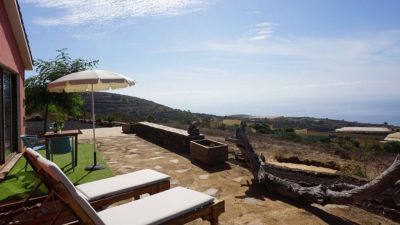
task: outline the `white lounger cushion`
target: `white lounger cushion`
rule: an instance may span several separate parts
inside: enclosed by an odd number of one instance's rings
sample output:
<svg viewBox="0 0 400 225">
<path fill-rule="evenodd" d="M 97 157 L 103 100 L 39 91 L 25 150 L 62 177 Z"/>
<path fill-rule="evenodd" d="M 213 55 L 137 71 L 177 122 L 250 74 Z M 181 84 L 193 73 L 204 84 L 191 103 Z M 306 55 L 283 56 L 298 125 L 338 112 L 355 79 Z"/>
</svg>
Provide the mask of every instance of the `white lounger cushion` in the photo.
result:
<svg viewBox="0 0 400 225">
<path fill-rule="evenodd" d="M 104 179 L 83 184 L 76 186 L 77 189 L 85 196 L 88 201 L 92 201 L 118 194 L 139 188 L 156 183 L 169 180 L 170 176 L 164 174 L 150 169 L 145 169 L 139 171 Z"/>
<path fill-rule="evenodd" d="M 200 208 L 213 202 L 214 198 L 208 195 L 181 187 L 178 187 L 135 201 L 104 210 L 98 213 L 98 215 L 106 225 L 142 225 L 159 224 L 170 220 Z"/>
<path fill-rule="evenodd" d="M 56 180 L 61 182 L 75 200 L 92 220 L 97 225 L 104 225 L 103 221 L 100 219 L 96 212 L 88 202 L 82 195 L 83 194 L 79 193 L 71 182 L 56 164 L 42 157 L 38 157 L 38 162 L 43 170 L 45 170 L 49 176 L 51 176 Z"/>
</svg>

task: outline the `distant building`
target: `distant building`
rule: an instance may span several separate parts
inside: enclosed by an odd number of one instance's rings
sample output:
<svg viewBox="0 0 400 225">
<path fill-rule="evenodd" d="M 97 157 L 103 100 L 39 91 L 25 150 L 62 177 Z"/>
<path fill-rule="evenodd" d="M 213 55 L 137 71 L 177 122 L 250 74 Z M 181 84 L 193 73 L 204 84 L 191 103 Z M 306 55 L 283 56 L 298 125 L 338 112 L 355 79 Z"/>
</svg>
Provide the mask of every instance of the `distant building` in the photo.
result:
<svg viewBox="0 0 400 225">
<path fill-rule="evenodd" d="M 388 135 L 387 136 L 384 140 L 385 141 L 396 141 L 400 142 L 400 132 L 395 132 L 397 133 L 393 133 Z"/>
<path fill-rule="evenodd" d="M 392 130 L 388 128 L 384 127 L 342 127 L 344 128 L 336 129 L 337 134 L 338 133 L 350 133 L 367 134 L 388 134 L 392 132 Z"/>
</svg>

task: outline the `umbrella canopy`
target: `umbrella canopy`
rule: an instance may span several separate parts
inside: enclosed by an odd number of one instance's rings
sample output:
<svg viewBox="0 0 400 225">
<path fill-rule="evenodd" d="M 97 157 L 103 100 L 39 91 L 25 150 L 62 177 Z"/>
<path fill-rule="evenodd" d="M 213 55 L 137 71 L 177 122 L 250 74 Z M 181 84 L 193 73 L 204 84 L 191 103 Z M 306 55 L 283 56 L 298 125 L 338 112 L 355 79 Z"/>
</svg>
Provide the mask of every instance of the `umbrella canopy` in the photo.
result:
<svg viewBox="0 0 400 225">
<path fill-rule="evenodd" d="M 52 82 L 48 86 L 48 90 L 51 92 L 56 92 L 60 93 L 65 92 L 79 92 L 92 91 L 92 83 L 93 85 L 93 91 L 99 91 L 112 89 L 125 88 L 134 85 L 135 83 L 132 79 L 120 74 L 108 71 L 102 70 L 88 70 L 74 73 L 62 77 Z"/>
<path fill-rule="evenodd" d="M 92 103 L 92 112 L 93 134 L 93 152 L 94 164 L 90 166 L 86 167 L 86 170 L 97 170 L 105 167 L 97 164 L 96 148 L 95 127 L 94 97 L 94 91 L 99 91 L 112 89 L 125 88 L 131 86 L 135 84 L 135 82 L 129 78 L 120 74 L 108 71 L 102 70 L 87 70 L 84 71 L 73 73 L 62 77 L 50 83 L 47 88 L 50 92 L 62 93 L 65 92 L 82 92 L 91 91 Z"/>
</svg>

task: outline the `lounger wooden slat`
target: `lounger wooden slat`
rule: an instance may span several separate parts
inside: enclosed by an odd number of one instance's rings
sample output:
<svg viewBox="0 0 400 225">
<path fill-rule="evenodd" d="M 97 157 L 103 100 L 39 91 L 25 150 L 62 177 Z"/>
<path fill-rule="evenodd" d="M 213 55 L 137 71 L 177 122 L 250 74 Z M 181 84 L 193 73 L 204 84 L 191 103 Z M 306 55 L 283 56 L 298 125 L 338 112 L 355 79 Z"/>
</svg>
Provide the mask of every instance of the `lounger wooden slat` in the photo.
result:
<svg viewBox="0 0 400 225">
<path fill-rule="evenodd" d="M 134 198 L 135 199 L 139 199 L 140 196 L 144 194 L 148 194 L 152 195 L 169 189 L 170 187 L 170 180 L 164 181 L 148 186 L 141 187 L 130 191 L 113 195 L 96 200 L 92 201 L 89 201 L 93 208 L 97 209 L 101 209 L 107 206 L 123 200 Z M 22 206 L 31 207 L 42 202 L 48 195 L 44 195 L 42 196 L 36 196 L 31 198 L 27 201 L 26 199 L 20 200 L 13 200 L 0 204 L 0 212 L 5 212 L 18 209 Z"/>
<path fill-rule="evenodd" d="M 111 193 L 108 195 L 99 199 L 92 200 L 88 199 L 95 209 L 104 207 L 122 200 L 133 198 L 137 199 L 140 195 L 148 193 L 149 194 L 154 194 L 166 190 L 170 189 L 170 183 L 169 176 L 165 176 L 165 178 L 159 180 L 159 181 L 133 188 L 130 188 L 125 191 L 114 194 Z M 42 157 L 38 153 L 27 148 L 23 155 L 34 170 L 36 174 L 44 183 L 48 189 L 52 189 L 51 188 L 50 184 L 48 184 L 46 179 L 43 179 L 43 173 L 37 161 L 37 157 Z"/>
<path fill-rule="evenodd" d="M 94 209 L 102 209 L 107 206 L 120 201 L 133 198 L 138 199 L 140 195 L 147 194 L 152 195 L 170 188 L 170 180 L 169 176 L 153 171 L 147 170 L 145 175 L 151 176 L 155 174 L 158 178 L 153 181 L 146 176 L 145 178 L 132 176 L 128 174 L 116 176 L 130 181 L 132 184 L 132 179 L 146 180 L 147 178 L 148 183 L 140 183 L 144 181 L 136 182 L 139 185 L 133 186 L 129 186 L 129 181 L 126 189 L 121 191 L 105 193 L 105 195 L 91 199 L 90 194 L 87 199 Z M 18 213 L 22 213 L 20 209 L 22 208 L 29 209 L 39 203 L 41 203 L 46 199 L 47 195 L 39 196 L 34 197 L 31 195 L 26 198 L 27 199 L 10 201 L 0 204 L 0 212 L 9 212 L 15 211 L 14 215 L 9 213 L 4 215 L 0 214 L 0 221 L 6 217 L 18 216 Z M 35 173 L 48 189 L 51 190 L 51 185 L 43 176 L 43 172 L 37 162 L 37 157 L 42 157 L 36 152 L 28 149 L 22 154 L 33 169 Z M 76 186 L 83 191 L 87 190 L 87 184 L 86 184 Z M 93 187 L 97 185 L 96 181 L 88 183 L 88 184 L 93 183 Z M 47 213 L 52 217 L 54 213 Z M 112 182 L 115 177 L 109 178 Z M 133 175 L 139 172 L 132 172 Z"/>
<path fill-rule="evenodd" d="M 73 185 L 58 167 L 53 163 L 41 157 L 38 161 L 41 167 L 42 178 L 46 180 L 45 182 L 50 185 L 55 195 L 61 202 L 65 204 L 82 224 L 111 225 L 118 224 L 127 224 L 131 225 L 138 224 L 182 224 L 198 218 L 207 220 L 214 225 L 218 224 L 218 218 L 220 214 L 224 212 L 224 201 L 218 201 L 210 196 L 184 188 L 178 187 L 132 202 L 106 209 L 98 213 L 91 206 L 79 193 Z"/>
</svg>

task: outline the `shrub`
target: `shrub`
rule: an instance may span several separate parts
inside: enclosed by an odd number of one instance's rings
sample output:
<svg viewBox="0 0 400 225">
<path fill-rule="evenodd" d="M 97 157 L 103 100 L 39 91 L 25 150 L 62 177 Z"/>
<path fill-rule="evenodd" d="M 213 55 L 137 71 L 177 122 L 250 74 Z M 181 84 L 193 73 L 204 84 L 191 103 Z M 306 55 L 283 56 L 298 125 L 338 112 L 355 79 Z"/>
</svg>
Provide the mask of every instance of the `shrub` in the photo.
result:
<svg viewBox="0 0 400 225">
<path fill-rule="evenodd" d="M 249 127 L 251 127 L 255 129 L 257 133 L 270 134 L 274 133 L 273 132 L 268 124 L 264 123 L 258 123 L 256 124 Z"/>
<path fill-rule="evenodd" d="M 152 115 L 148 115 L 146 119 L 147 122 L 154 122 L 155 120 L 154 116 Z"/>
<path fill-rule="evenodd" d="M 392 142 L 386 142 L 383 146 L 383 151 L 390 153 L 400 153 L 400 142 L 390 141 Z"/>
<path fill-rule="evenodd" d="M 296 131 L 292 128 L 285 128 L 284 131 L 289 133 L 293 133 Z"/>
<path fill-rule="evenodd" d="M 287 130 L 286 129 L 282 130 L 283 129 L 278 129 L 274 131 L 273 137 L 278 138 L 284 139 L 288 140 L 301 141 L 301 137 L 295 134 L 297 133 L 293 132 L 287 132 Z"/>
<path fill-rule="evenodd" d="M 347 138 L 347 137 L 342 141 L 341 141 L 338 143 L 340 147 L 341 147 L 348 150 L 354 150 L 359 149 L 360 146 L 360 142 L 352 138 Z"/>
<path fill-rule="evenodd" d="M 366 177 L 366 176 L 362 169 L 357 163 L 353 161 L 353 162 L 350 163 L 343 167 L 342 166 L 341 172 L 342 172 L 344 176 L 351 176 Z"/>
<path fill-rule="evenodd" d="M 106 117 L 105 115 L 105 120 L 110 123 L 114 121 L 115 119 L 113 115 L 107 115 Z"/>
<path fill-rule="evenodd" d="M 382 148 L 380 144 L 378 143 L 374 143 L 372 144 L 366 145 L 366 149 L 369 150 L 376 152 L 382 152 Z"/>
<path fill-rule="evenodd" d="M 233 124 L 235 125 L 225 125 L 225 129 L 231 132 L 235 132 L 238 127 L 239 129 L 239 125 Z"/>
<path fill-rule="evenodd" d="M 302 138 L 305 142 L 316 143 L 318 142 L 323 143 L 330 143 L 330 138 L 325 136 L 309 135 L 304 135 L 306 136 L 302 136 Z"/>
</svg>

